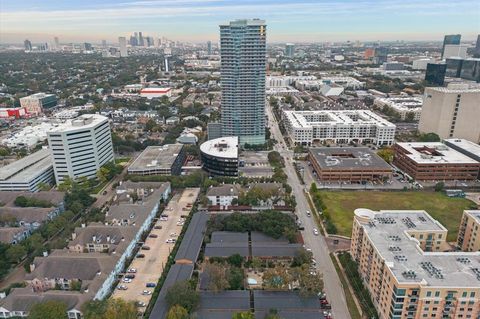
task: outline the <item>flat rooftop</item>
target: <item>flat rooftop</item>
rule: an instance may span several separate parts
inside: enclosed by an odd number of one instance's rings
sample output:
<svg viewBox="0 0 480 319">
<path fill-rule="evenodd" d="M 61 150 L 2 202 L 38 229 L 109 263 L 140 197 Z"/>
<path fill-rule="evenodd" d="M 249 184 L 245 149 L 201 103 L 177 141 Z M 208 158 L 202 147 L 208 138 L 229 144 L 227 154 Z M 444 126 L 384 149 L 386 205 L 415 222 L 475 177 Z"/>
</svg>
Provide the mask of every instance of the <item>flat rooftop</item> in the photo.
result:
<svg viewBox="0 0 480 319">
<path fill-rule="evenodd" d="M 476 219 L 479 224 L 480 222 L 480 210 L 466 210 L 465 213 L 469 214 L 471 216 Z"/>
<path fill-rule="evenodd" d="M 378 127 L 386 127 L 395 128 L 396 126 L 373 112 L 368 110 L 319 110 L 317 111 L 284 111 L 284 113 L 291 125 L 295 128 L 306 128 L 318 126 L 356 125 L 374 125 Z"/>
<path fill-rule="evenodd" d="M 226 158 L 237 159 L 238 157 L 238 137 L 234 136 L 230 137 L 223 137 L 207 141 L 200 145 L 200 150 L 201 152 L 208 155 L 222 158 Z"/>
<path fill-rule="evenodd" d="M 38 151 L 0 168 L 0 181 L 18 182 L 22 182 L 29 181 L 49 167 L 53 166 L 53 161 L 51 157 L 49 149 L 42 149 Z"/>
<path fill-rule="evenodd" d="M 411 211 L 395 211 L 383 210 L 378 212 L 367 209 L 356 209 L 355 215 L 369 218 L 369 221 L 362 222 L 363 229 L 385 262 L 400 283 L 415 283 L 427 286 L 442 287 L 467 287 L 478 288 L 480 284 L 480 272 L 476 273 L 474 269 L 480 269 L 480 252 L 424 252 L 419 246 L 417 240 L 409 235 L 416 232 L 443 231 L 446 237 L 446 229 L 426 212 L 421 210 Z"/>
<path fill-rule="evenodd" d="M 130 172 L 150 170 L 161 169 L 170 169 L 183 148 L 183 144 L 169 144 L 162 146 L 150 146 L 145 149 L 135 160 L 129 167 L 128 170 Z"/>
<path fill-rule="evenodd" d="M 407 157 L 419 164 L 478 164 L 477 161 L 440 142 L 410 142 L 406 143 L 398 143 L 396 144 L 408 152 Z"/>
<path fill-rule="evenodd" d="M 445 142 L 444 143 L 449 146 L 476 160 L 480 161 L 480 145 L 465 139 L 447 139 L 443 141 Z"/>
<path fill-rule="evenodd" d="M 51 133 L 56 132 L 74 131 L 80 129 L 86 129 L 95 127 L 104 121 L 108 121 L 108 118 L 102 115 L 96 114 L 85 114 L 72 119 L 66 120 L 65 122 L 57 126 Z"/>
<path fill-rule="evenodd" d="M 321 148 L 310 148 L 310 153 L 321 168 L 327 170 L 350 169 L 373 169 L 371 168 L 389 170 L 393 168 L 375 153 L 366 147 L 323 147 Z"/>
</svg>

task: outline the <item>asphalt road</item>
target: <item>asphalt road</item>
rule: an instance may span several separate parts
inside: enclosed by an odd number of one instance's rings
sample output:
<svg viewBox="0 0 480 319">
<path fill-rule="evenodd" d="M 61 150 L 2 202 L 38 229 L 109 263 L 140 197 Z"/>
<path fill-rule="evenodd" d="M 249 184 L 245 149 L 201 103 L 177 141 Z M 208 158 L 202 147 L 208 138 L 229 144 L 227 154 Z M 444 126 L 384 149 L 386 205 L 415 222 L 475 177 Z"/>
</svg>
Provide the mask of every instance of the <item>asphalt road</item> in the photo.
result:
<svg viewBox="0 0 480 319">
<path fill-rule="evenodd" d="M 288 149 L 285 143 L 277 122 L 274 117 L 270 105 L 266 109 L 269 120 L 269 124 L 272 136 L 279 142 L 273 147 L 285 158 L 285 172 L 288 177 L 288 184 L 292 187 L 292 191 L 295 196 L 297 204 L 296 213 L 299 219 L 306 229 L 302 233 L 306 246 L 312 250 L 313 256 L 317 263 L 317 268 L 323 275 L 325 290 L 328 299 L 332 306 L 332 314 L 334 319 L 351 319 L 348 309 L 342 285 L 334 266 L 329 256 L 329 252 L 327 244 L 324 237 L 320 234 L 317 236 L 313 234 L 313 228 L 318 228 L 313 218 L 306 216 L 306 211 L 310 209 L 304 193 L 304 188 L 308 187 L 301 184 L 295 171 L 293 164 L 293 151 Z"/>
</svg>

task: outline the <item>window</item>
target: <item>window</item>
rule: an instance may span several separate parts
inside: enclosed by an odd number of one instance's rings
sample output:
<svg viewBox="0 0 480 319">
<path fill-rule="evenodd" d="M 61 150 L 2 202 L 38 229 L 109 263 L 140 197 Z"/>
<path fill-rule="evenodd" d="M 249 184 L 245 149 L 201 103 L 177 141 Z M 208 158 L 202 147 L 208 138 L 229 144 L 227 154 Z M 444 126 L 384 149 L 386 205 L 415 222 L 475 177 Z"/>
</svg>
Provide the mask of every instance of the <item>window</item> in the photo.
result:
<svg viewBox="0 0 480 319">
<path fill-rule="evenodd" d="M 431 291 L 427 291 L 426 295 L 427 297 L 431 297 Z"/>
<path fill-rule="evenodd" d="M 436 291 L 435 293 L 435 297 L 439 297 L 440 295 L 440 291 Z"/>
</svg>

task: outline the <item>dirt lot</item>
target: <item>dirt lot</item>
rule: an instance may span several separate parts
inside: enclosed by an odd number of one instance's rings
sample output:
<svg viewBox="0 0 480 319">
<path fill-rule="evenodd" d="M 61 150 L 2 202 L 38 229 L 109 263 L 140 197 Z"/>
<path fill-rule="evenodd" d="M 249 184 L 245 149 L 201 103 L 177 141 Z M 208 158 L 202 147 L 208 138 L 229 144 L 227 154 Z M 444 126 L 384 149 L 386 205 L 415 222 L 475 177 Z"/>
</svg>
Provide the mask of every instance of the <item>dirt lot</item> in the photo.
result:
<svg viewBox="0 0 480 319">
<path fill-rule="evenodd" d="M 135 258 L 128 268 L 135 268 L 137 271 L 134 278 L 131 283 L 126 283 L 120 282 L 119 285 L 125 285 L 128 290 L 120 290 L 116 289 L 111 297 L 140 302 L 149 303 L 151 295 L 143 295 L 143 291 L 146 290 L 153 292 L 153 288 L 146 288 L 147 283 L 156 283 L 161 275 L 165 264 L 174 245 L 173 243 L 165 243 L 169 238 L 176 238 L 181 231 L 183 226 L 177 224 L 182 215 L 189 215 L 191 207 L 196 200 L 200 191 L 198 188 L 190 188 L 185 190 L 180 194 L 175 194 L 170 201 L 162 214 L 168 215 L 167 221 L 158 220 L 154 226 L 161 226 L 163 229 L 152 229 L 144 244 L 151 248 L 148 250 L 139 250 L 138 254 L 144 254 L 145 258 Z M 155 238 L 149 237 L 153 235 L 158 237 Z"/>
</svg>

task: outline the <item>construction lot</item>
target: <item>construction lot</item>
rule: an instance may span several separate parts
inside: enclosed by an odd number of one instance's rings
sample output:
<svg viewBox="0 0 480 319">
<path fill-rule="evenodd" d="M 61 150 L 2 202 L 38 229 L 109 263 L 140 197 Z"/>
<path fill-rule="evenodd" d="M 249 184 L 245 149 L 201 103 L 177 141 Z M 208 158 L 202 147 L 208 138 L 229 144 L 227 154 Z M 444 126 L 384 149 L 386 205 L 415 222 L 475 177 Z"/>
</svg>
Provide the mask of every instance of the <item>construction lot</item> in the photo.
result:
<svg viewBox="0 0 480 319">
<path fill-rule="evenodd" d="M 113 298 L 120 298 L 130 301 L 134 301 L 141 306 L 149 303 L 154 287 L 147 288 L 147 283 L 156 284 L 163 271 L 164 266 L 167 262 L 169 254 L 175 243 L 167 243 L 167 240 L 176 239 L 181 232 L 183 225 L 183 216 L 186 217 L 190 212 L 200 192 L 200 188 L 187 188 L 182 193 L 176 194 L 172 197 L 160 218 L 156 221 L 154 226 L 137 254 L 128 268 L 130 270 L 135 269 L 135 272 L 131 271 L 127 275 L 134 275 L 130 282 L 125 282 L 121 279 L 112 295 Z M 139 254 L 144 256 L 138 259 Z M 117 289 L 122 286 L 125 289 Z"/>
</svg>

